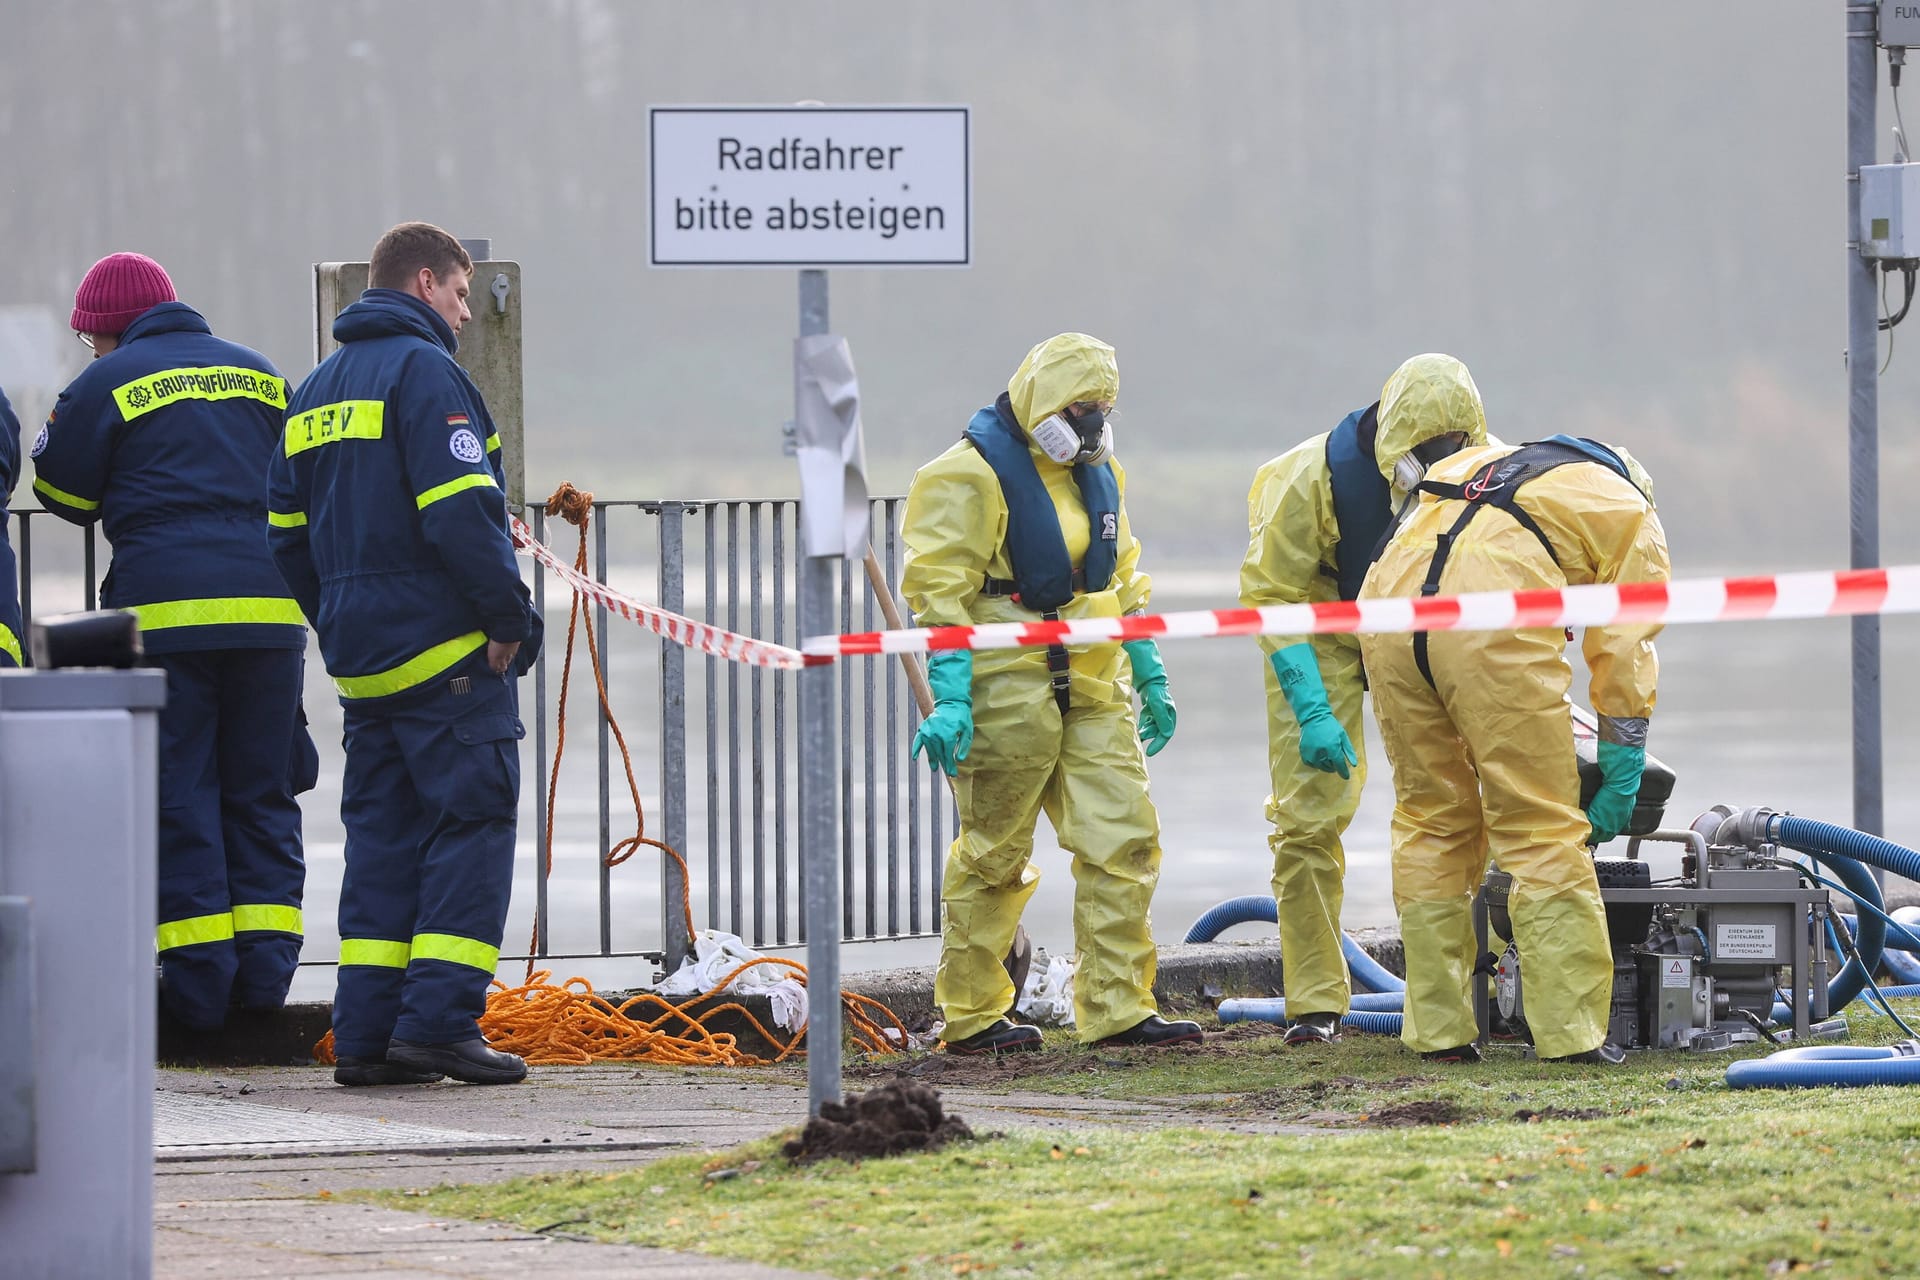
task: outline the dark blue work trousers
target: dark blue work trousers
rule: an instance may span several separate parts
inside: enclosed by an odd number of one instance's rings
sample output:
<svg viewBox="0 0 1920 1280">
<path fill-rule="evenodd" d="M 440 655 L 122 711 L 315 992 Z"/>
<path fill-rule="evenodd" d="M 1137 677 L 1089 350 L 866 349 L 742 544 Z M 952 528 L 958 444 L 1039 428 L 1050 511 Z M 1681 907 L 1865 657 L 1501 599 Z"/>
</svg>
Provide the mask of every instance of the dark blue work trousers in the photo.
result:
<svg viewBox="0 0 1920 1280">
<path fill-rule="evenodd" d="M 222 649 L 151 655 L 147 661 L 167 673 L 168 697 L 159 721 L 159 952 L 164 1006 L 171 1015 L 196 1030 L 221 1027 L 230 1007 L 270 1011 L 284 1004 L 302 943 L 301 906 L 305 871 L 295 773 L 311 773 L 312 747 L 299 714 L 304 654 L 293 649 Z"/>
<path fill-rule="evenodd" d="M 342 802 L 346 868 L 339 910 L 341 958 L 333 1017 L 336 1054 L 380 1059 L 392 1038 L 431 1045 L 474 1039 L 498 958 L 511 891 L 520 772 L 517 742 L 524 736 L 513 678 L 491 674 L 477 658 L 406 706 L 370 708 L 344 704 L 346 763 Z"/>
</svg>

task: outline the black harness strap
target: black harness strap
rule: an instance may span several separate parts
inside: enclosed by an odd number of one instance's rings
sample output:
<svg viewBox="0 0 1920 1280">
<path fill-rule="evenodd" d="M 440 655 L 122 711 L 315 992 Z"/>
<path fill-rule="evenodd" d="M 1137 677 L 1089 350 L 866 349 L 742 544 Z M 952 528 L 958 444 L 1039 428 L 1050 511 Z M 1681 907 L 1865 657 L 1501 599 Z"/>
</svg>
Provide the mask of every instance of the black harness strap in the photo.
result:
<svg viewBox="0 0 1920 1280">
<path fill-rule="evenodd" d="M 1020 594 L 1018 585 L 1014 580 L 988 576 L 983 579 L 980 595 L 992 598 L 1010 598 L 1020 604 Z M 1087 577 L 1084 567 L 1078 567 L 1072 570 L 1071 584 L 1074 594 L 1083 594 L 1087 589 Z"/>
<path fill-rule="evenodd" d="M 1438 595 L 1441 580 L 1454 543 L 1483 508 L 1491 506 L 1502 510 L 1537 538 L 1551 560 L 1558 561 L 1553 545 L 1540 525 L 1516 501 L 1518 492 L 1525 484 L 1562 466 L 1578 462 L 1596 462 L 1595 458 L 1571 447 L 1552 442 L 1540 442 L 1524 445 L 1502 458 L 1488 464 L 1462 485 L 1424 481 L 1415 488 L 1415 493 L 1428 493 L 1445 500 L 1461 500 L 1466 506 L 1449 529 L 1436 538 L 1436 548 L 1420 593 L 1423 598 Z M 1415 632 L 1412 647 L 1417 668 L 1430 687 L 1436 687 L 1429 658 L 1428 632 Z"/>
<path fill-rule="evenodd" d="M 1046 657 L 1054 699 L 1063 716 L 1068 712 L 1070 704 L 1070 661 L 1067 649 L 1062 645 L 1055 644 L 1047 646 Z M 1042 612 L 1043 620 L 1051 622 L 1060 620 L 1058 608 Z"/>
</svg>

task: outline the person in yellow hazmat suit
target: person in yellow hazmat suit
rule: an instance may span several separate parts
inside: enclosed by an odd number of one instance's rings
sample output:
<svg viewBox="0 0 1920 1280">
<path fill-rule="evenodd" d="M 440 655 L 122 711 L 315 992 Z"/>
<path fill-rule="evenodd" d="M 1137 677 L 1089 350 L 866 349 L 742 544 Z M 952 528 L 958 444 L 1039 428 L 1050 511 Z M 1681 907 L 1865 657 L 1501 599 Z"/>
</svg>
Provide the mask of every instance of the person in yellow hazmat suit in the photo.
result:
<svg viewBox="0 0 1920 1280">
<path fill-rule="evenodd" d="M 1342 836 L 1355 815 L 1367 774 L 1362 718 L 1363 680 L 1358 639 L 1350 634 L 1263 637 L 1271 789 L 1266 805 L 1288 1015 L 1287 1045 L 1332 1042 L 1349 1005 L 1350 985 L 1340 935 L 1345 861 Z M 1421 466 L 1488 439 L 1479 396 L 1464 365 L 1450 356 L 1424 353 L 1405 362 L 1386 384 L 1380 400 L 1261 466 L 1248 497 L 1250 541 L 1240 572 L 1240 602 L 1249 607 L 1354 599 L 1393 514 L 1392 481 L 1403 458 Z"/>
<path fill-rule="evenodd" d="M 1075 884 L 1075 1020 L 1081 1040 L 1114 1045 L 1166 1045 L 1200 1040 L 1198 1023 L 1161 1019 L 1151 992 L 1157 958 L 1148 914 L 1161 860 L 1158 816 L 1149 798 L 1145 760 L 1172 739 L 1177 715 L 1156 645 L 1149 641 L 930 654 L 928 673 L 937 704 L 915 734 L 913 749 L 955 777 L 960 826 L 944 871 L 942 947 L 935 987 L 948 1052 L 974 1054 L 1038 1050 L 1040 1033 L 1004 1017 L 1016 998 L 1003 961 L 1040 874 L 1031 862 L 1035 825 L 1044 809 L 1071 861 Z M 1086 335 L 1067 332 L 1034 346 L 995 403 L 975 413 L 960 441 L 915 473 L 903 518 L 903 594 L 922 626 L 1122 616 L 1144 611 L 1151 588 L 1123 505 L 1125 474 L 1111 456 L 1111 412 L 1119 386 L 1114 349 Z"/>
<path fill-rule="evenodd" d="M 1489 858 L 1513 878 L 1509 904 L 1516 946 L 1525 960 L 1527 1020 L 1538 1056 L 1554 1061 L 1619 1062 L 1624 1053 L 1606 1039 L 1613 970 L 1601 898 L 1588 845 L 1609 841 L 1628 825 L 1638 791 L 1659 666 L 1652 641 L 1658 625 L 1588 627 L 1583 646 L 1599 728 L 1600 790 L 1582 813 L 1571 718 L 1568 634 L 1557 628 L 1364 636 L 1360 644 L 1397 793 L 1392 823 L 1393 886 L 1406 953 L 1407 981 L 1403 1042 L 1436 1062 L 1478 1061 L 1470 985 L 1478 966 L 1469 905 Z M 1557 436 L 1534 443 L 1466 450 L 1433 465 L 1420 481 L 1361 590 L 1362 599 L 1668 580 L 1670 558 L 1644 470 L 1623 452 L 1596 441 Z"/>
</svg>

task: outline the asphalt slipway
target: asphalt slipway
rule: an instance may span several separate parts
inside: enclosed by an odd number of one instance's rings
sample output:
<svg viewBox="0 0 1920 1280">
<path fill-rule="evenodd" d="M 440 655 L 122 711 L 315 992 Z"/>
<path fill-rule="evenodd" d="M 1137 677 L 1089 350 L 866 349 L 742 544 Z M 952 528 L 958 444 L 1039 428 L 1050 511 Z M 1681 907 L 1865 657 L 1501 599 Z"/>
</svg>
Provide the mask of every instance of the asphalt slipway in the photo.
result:
<svg viewBox="0 0 1920 1280">
<path fill-rule="evenodd" d="M 414 1190 L 562 1172 L 614 1172 L 635 1169 L 666 1155 L 726 1147 L 804 1123 L 808 1111 L 804 1068 L 690 1068 L 608 1063 L 581 1067 L 536 1067 L 523 1085 L 489 1088 L 458 1085 L 348 1089 L 333 1085 L 330 1069 L 310 1066 L 250 1066 L 160 1070 L 156 1096 L 155 1274 L 163 1280 L 209 1276 L 225 1280 L 280 1280 L 284 1277 L 521 1280 L 538 1266 L 575 1280 L 657 1276 L 712 1280 L 773 1280 L 812 1274 L 675 1252 L 568 1239 L 564 1222 L 536 1231 L 446 1219 L 341 1201 L 338 1193 L 366 1189 Z M 923 1077 L 940 1089 L 945 1105 L 978 1130 L 1127 1128 L 1196 1125 L 1242 1132 L 1312 1132 L 1296 1125 L 1224 1120 L 1217 1112 L 1025 1092 L 1011 1073 L 1005 1083 L 943 1084 L 936 1070 Z M 1168 1010 L 1189 1009 L 1225 996 L 1278 993 L 1279 947 L 1269 943 L 1164 947 L 1156 991 Z M 910 1023 L 931 1010 L 931 969 L 847 975 L 847 987 L 885 1001 Z M 1383 962 L 1398 968 L 1397 939 L 1368 940 Z M 875 1084 L 848 1071 L 849 1092 Z"/>
</svg>

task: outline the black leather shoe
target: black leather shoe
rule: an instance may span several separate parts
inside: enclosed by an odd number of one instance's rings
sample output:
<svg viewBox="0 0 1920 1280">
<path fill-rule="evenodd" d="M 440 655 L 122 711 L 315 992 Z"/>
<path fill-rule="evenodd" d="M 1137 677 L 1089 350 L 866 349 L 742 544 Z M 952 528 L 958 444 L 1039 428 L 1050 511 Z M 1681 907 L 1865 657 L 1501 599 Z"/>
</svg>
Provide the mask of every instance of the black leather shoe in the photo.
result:
<svg viewBox="0 0 1920 1280">
<path fill-rule="evenodd" d="M 441 1073 L 415 1070 L 397 1065 L 380 1058 L 342 1056 L 337 1059 L 334 1074 L 334 1083 L 345 1086 L 372 1086 L 435 1084 L 444 1078 Z"/>
<path fill-rule="evenodd" d="M 945 1041 L 945 1052 L 965 1056 L 1022 1052 L 1039 1052 L 1042 1048 L 1042 1035 L 1037 1027 L 1013 1023 L 1004 1017 L 982 1031 L 960 1040 Z"/>
<path fill-rule="evenodd" d="M 1097 1041 L 1097 1045 L 1103 1047 L 1157 1047 L 1200 1042 L 1204 1037 L 1199 1023 L 1190 1020 L 1168 1021 L 1155 1013 L 1127 1030 Z"/>
<path fill-rule="evenodd" d="M 1301 1015 L 1285 1032 L 1283 1043 L 1288 1046 L 1335 1043 L 1341 1039 L 1339 1028 L 1340 1015 L 1332 1012 L 1315 1012 Z"/>
<path fill-rule="evenodd" d="M 1448 1049 L 1422 1052 L 1421 1057 L 1426 1060 L 1437 1063 L 1459 1065 L 1483 1062 L 1483 1054 L 1477 1045 L 1471 1042 Z"/>
<path fill-rule="evenodd" d="M 519 1083 L 527 1076 L 527 1065 L 520 1056 L 493 1050 L 481 1036 L 453 1044 L 425 1045 L 394 1039 L 388 1045 L 387 1062 L 422 1072 L 438 1072 L 466 1083 L 486 1085 Z"/>
<path fill-rule="evenodd" d="M 1625 1050 L 1611 1042 L 1604 1042 L 1594 1049 L 1580 1053 L 1541 1059 L 1546 1062 L 1591 1065 L 1618 1065 L 1624 1063 L 1626 1056 Z"/>
</svg>

